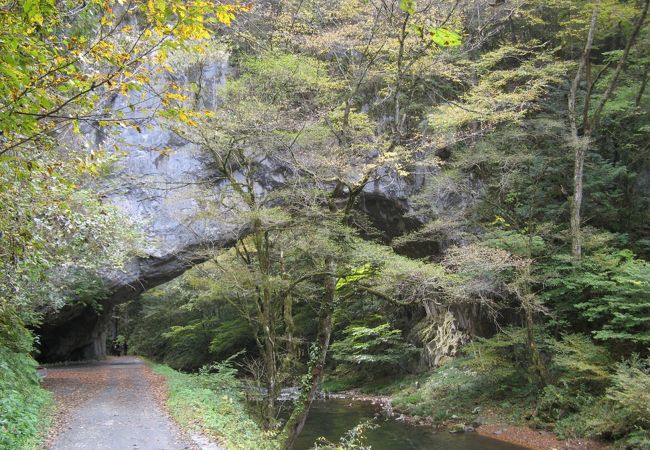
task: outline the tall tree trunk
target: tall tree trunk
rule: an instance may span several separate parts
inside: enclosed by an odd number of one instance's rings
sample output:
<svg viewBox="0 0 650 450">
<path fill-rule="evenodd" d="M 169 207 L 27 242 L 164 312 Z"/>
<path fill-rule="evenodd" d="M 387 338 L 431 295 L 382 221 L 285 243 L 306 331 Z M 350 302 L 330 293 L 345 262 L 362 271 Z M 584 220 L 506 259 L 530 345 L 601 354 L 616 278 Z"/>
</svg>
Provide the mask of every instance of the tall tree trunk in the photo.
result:
<svg viewBox="0 0 650 450">
<path fill-rule="evenodd" d="M 272 296 L 270 284 L 270 261 L 268 235 L 260 219 L 256 217 L 253 221 L 253 236 L 257 255 L 258 267 L 261 277 L 261 282 L 259 287 L 258 310 L 258 319 L 262 328 L 263 338 L 263 355 L 265 366 L 265 383 L 267 390 L 265 403 L 264 419 L 269 430 L 274 426 L 276 415 L 276 400 L 279 393 L 276 341 L 275 330 L 276 326 L 272 309 Z"/>
<path fill-rule="evenodd" d="M 576 113 L 577 101 L 577 96 L 583 72 L 588 65 L 595 31 L 597 17 L 599 10 L 599 4 L 592 11 L 591 21 L 586 43 L 582 54 L 576 74 L 572 82 L 568 100 L 568 106 L 571 137 L 571 145 L 574 151 L 573 195 L 569 198 L 570 220 L 570 229 L 572 244 L 572 254 L 575 259 L 580 259 L 582 255 L 581 220 L 581 210 L 583 191 L 583 183 L 584 163 L 589 136 L 579 136 Z M 582 126 L 586 126 L 585 122 Z"/>
<path fill-rule="evenodd" d="M 572 243 L 572 256 L 577 260 L 581 259 L 582 253 L 581 204 L 582 206 L 583 192 L 584 166 L 588 143 L 587 141 L 582 142 L 579 140 L 574 143 L 574 162 L 573 185 L 573 195 L 569 198 L 570 216 L 570 228 Z"/>
<path fill-rule="evenodd" d="M 310 357 L 310 370 L 304 380 L 300 395 L 292 414 L 285 425 L 283 432 L 285 438 L 283 447 L 287 450 L 291 450 L 303 428 L 311 405 L 317 394 L 319 386 L 323 378 L 325 365 L 332 329 L 332 320 L 336 290 L 336 276 L 326 276 L 324 284 L 325 294 L 320 308 L 319 315 L 318 337 L 315 352 Z M 331 273 L 335 273 L 335 265 L 333 257 L 329 256 L 326 260 L 326 270 Z"/>
</svg>

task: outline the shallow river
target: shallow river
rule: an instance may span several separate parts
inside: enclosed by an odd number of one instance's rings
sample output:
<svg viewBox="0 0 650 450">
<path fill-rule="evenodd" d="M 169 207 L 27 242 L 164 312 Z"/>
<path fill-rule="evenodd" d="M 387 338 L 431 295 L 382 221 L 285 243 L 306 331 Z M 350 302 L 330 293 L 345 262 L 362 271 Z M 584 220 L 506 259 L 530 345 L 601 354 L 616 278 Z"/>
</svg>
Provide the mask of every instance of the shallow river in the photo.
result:
<svg viewBox="0 0 650 450">
<path fill-rule="evenodd" d="M 376 421 L 378 427 L 364 432 L 367 438 L 365 444 L 372 446 L 372 450 L 403 450 L 424 449 L 447 450 L 521 450 L 522 447 L 487 438 L 474 433 L 452 434 L 446 431 L 435 432 L 431 427 L 421 426 L 416 426 L 379 416 Z M 376 406 L 369 403 L 338 399 L 314 402 L 304 429 L 295 447 L 296 450 L 305 450 L 311 448 L 316 439 L 322 436 L 335 443 L 349 430 L 359 423 L 374 417 L 378 410 Z"/>
</svg>

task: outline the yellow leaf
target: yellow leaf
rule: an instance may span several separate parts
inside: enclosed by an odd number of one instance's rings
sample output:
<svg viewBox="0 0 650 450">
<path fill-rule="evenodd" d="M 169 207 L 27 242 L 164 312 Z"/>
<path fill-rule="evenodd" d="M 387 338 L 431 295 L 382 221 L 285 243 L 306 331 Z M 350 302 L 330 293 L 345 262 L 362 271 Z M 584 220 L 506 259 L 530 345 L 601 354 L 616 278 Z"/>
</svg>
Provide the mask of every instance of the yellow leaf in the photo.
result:
<svg viewBox="0 0 650 450">
<path fill-rule="evenodd" d="M 181 111 L 179 114 L 179 120 L 180 120 L 188 125 L 192 127 L 196 127 L 198 124 L 190 118 L 187 115 L 184 111 Z"/>
</svg>

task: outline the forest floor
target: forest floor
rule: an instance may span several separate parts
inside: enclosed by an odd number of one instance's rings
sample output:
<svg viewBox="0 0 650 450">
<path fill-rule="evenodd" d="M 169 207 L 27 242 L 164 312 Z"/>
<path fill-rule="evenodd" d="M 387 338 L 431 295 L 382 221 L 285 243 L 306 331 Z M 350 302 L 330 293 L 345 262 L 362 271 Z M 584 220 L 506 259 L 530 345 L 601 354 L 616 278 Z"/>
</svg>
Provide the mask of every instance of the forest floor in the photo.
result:
<svg viewBox="0 0 650 450">
<path fill-rule="evenodd" d="M 45 448 L 59 450 L 78 450 L 85 449 L 102 450 L 125 449 L 142 450 L 219 449 L 212 444 L 200 442 L 201 438 L 184 434 L 168 416 L 164 406 L 165 386 L 141 359 L 134 357 L 113 357 L 105 361 L 48 368 L 43 386 L 53 392 L 57 406 L 55 422 Z"/>
</svg>

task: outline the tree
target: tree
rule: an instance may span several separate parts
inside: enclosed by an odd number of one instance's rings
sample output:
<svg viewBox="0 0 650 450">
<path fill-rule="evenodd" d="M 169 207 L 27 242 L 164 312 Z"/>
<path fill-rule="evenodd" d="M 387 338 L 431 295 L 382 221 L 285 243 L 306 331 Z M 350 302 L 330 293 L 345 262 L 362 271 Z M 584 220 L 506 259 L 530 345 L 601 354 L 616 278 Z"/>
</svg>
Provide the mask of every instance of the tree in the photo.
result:
<svg viewBox="0 0 650 450">
<path fill-rule="evenodd" d="M 568 96 L 568 105 L 571 136 L 570 144 L 574 151 L 573 194 L 569 197 L 570 215 L 570 224 L 572 244 L 572 254 L 575 259 L 580 259 L 582 255 L 581 218 L 581 209 L 583 200 L 583 183 L 585 158 L 589 148 L 593 133 L 598 129 L 603 110 L 618 86 L 620 77 L 628 62 L 630 52 L 645 22 L 650 2 L 644 1 L 642 8 L 621 55 L 607 83 L 604 91 L 598 100 L 594 109 L 591 109 L 591 102 L 594 95 L 594 89 L 606 70 L 613 61 L 609 61 L 594 78 L 592 74 L 591 52 L 596 30 L 597 17 L 600 9 L 600 2 L 597 2 L 592 11 L 591 18 L 584 49 Z M 578 91 L 584 70 L 587 88 L 584 101 L 582 116 L 582 134 L 579 134 L 576 108 Z"/>
<path fill-rule="evenodd" d="M 300 286 L 308 282 L 319 284 L 317 298 L 313 300 L 317 314 L 317 336 L 311 352 L 309 382 L 303 390 L 305 397 L 288 423 L 297 424 L 297 433 L 292 430 L 288 439 L 292 442 L 301 428 L 322 376 L 331 334 L 337 280 L 349 270 L 349 250 L 344 245 L 354 233 L 348 226 L 355 200 L 380 164 L 363 158 L 375 138 L 359 113 L 352 116 L 349 141 L 345 148 L 336 147 L 338 140 L 328 123 L 340 120 L 331 105 L 337 85 L 329 76 L 326 66 L 313 58 L 275 52 L 242 62 L 239 78 L 229 81 L 224 89 L 222 106 L 216 113 L 193 117 L 194 124 L 175 123 L 180 135 L 209 152 L 224 182 L 221 192 L 223 208 L 238 213 L 225 215 L 240 232 L 232 255 L 238 263 L 215 260 L 222 267 L 236 267 L 225 279 L 231 280 L 232 300 L 253 327 L 264 364 L 264 378 L 267 391 L 264 416 L 267 427 L 273 427 L 276 413 L 275 401 L 291 359 L 295 356 L 292 309 Z M 265 171 L 272 169 L 282 181 L 269 185 Z M 324 148 L 331 148 L 331 154 L 325 155 Z"/>
</svg>

